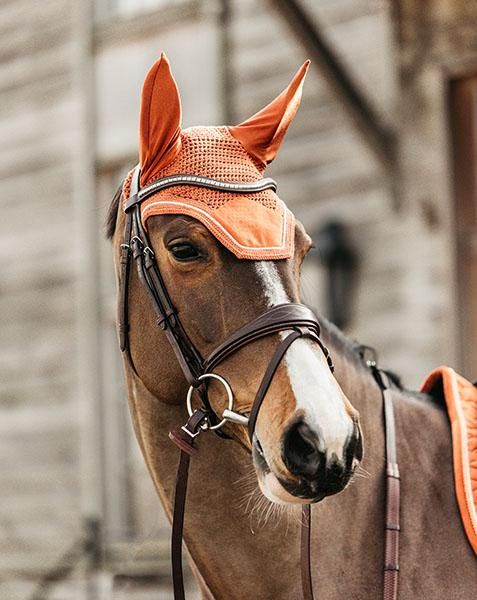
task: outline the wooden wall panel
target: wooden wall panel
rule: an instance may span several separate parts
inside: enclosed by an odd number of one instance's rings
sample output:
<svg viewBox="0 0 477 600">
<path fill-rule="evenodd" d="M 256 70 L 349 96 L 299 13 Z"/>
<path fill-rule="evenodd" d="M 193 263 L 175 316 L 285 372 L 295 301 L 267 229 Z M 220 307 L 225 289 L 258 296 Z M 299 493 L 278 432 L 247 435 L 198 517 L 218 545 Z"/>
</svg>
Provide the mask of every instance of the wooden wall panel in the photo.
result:
<svg viewBox="0 0 477 600">
<path fill-rule="evenodd" d="M 464 372 L 475 379 L 477 372 L 477 312 L 475 308 L 477 296 L 477 74 L 451 81 L 449 89 L 449 109 L 451 129 L 454 182 L 454 205 L 456 240 L 456 266 L 458 274 L 458 317 L 460 358 Z"/>
<path fill-rule="evenodd" d="M 26 592 L 41 572 L 52 564 L 78 533 L 80 517 L 78 503 L 80 484 L 77 476 L 78 418 L 75 393 L 75 251 L 72 242 L 74 223 L 72 203 L 73 148 L 76 138 L 71 48 L 73 28 L 70 0 L 47 0 L 39 3 L 20 0 L 0 3 L 0 204 L 2 211 L 0 222 L 0 254 L 2 258 L 2 275 L 0 283 L 0 307 L 2 318 L 0 333 L 0 516 L 0 597 L 14 600 L 27 597 Z"/>
</svg>

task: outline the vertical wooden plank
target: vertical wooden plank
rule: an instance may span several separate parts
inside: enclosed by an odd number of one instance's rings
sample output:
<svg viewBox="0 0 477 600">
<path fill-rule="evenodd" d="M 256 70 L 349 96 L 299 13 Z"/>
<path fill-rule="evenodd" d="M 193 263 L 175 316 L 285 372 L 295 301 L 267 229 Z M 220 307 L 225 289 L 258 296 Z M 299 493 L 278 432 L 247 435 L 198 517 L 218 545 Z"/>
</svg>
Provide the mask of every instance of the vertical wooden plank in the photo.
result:
<svg viewBox="0 0 477 600">
<path fill-rule="evenodd" d="M 74 59 L 74 82 L 79 104 L 78 117 L 80 130 L 75 159 L 74 179 L 75 239 L 78 261 L 76 285 L 77 313 L 77 361 L 78 403 L 80 418 L 80 460 L 81 508 L 84 530 L 89 539 L 86 567 L 87 571 L 86 598 L 97 598 L 100 594 L 103 564 L 102 539 L 105 506 L 103 433 L 104 425 L 104 410 L 102 388 L 101 321 L 100 268 L 98 231 L 99 227 L 96 200 L 95 95 L 93 26 L 94 20 L 94 5 L 92 0 L 87 0 L 74 5 L 77 28 L 77 36 Z"/>
<path fill-rule="evenodd" d="M 456 248 L 456 265 L 458 276 L 458 290 L 459 308 L 458 312 L 460 340 L 459 344 L 461 368 L 468 377 L 477 377 L 477 311 L 474 310 L 477 297 L 477 75 L 451 81 L 449 91 L 449 101 L 454 181 L 454 205 Z"/>
</svg>

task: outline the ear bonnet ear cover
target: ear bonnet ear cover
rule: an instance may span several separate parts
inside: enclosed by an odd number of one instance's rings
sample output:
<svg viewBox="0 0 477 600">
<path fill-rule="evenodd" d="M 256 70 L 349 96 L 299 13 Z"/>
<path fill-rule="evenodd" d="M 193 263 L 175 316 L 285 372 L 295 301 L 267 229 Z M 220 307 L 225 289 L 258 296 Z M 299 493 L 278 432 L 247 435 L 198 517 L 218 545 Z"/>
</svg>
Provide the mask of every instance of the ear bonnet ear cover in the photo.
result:
<svg viewBox="0 0 477 600">
<path fill-rule="evenodd" d="M 273 160 L 300 103 L 303 84 L 309 61 L 302 66 L 289 85 L 277 98 L 251 118 L 234 127 L 193 127 L 181 130 L 181 106 L 179 92 L 166 57 L 163 53 L 146 77 L 141 95 L 140 141 L 141 187 L 167 176 L 183 174 L 195 175 L 230 182 L 254 182 L 261 179 L 266 165 Z M 150 216 L 161 214 L 186 214 L 201 221 L 219 241 L 239 258 L 260 260 L 290 258 L 294 250 L 294 216 L 272 189 L 252 193 L 226 192 L 185 185 L 162 190 L 142 202 L 141 213 L 144 225 Z M 129 197 L 131 173 L 124 185 L 124 196 Z"/>
</svg>

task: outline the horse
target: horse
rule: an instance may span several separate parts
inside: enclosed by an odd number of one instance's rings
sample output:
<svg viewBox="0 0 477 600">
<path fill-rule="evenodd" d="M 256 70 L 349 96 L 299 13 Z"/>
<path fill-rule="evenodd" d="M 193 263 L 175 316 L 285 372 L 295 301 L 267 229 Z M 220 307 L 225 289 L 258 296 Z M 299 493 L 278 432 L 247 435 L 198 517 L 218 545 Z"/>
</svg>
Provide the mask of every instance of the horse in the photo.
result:
<svg viewBox="0 0 477 600">
<path fill-rule="evenodd" d="M 300 532 L 302 503 L 313 503 L 311 551 L 313 586 L 320 600 L 368 600 L 383 597 L 382 557 L 384 553 L 385 453 L 382 392 L 362 357 L 361 348 L 321 316 L 320 346 L 315 339 L 299 338 L 290 345 L 276 368 L 258 414 L 253 438 L 247 435 L 246 425 L 227 421 L 221 429 L 226 438 L 209 432 L 200 436 L 198 454 L 191 460 L 184 538 L 188 559 L 204 600 L 300 600 Z M 169 212 L 151 214 L 147 219 L 147 234 L 160 274 L 187 337 L 204 357 L 232 335 L 272 307 L 300 304 L 300 268 L 312 242 L 298 219 L 293 221 L 291 250 L 286 258 L 240 259 L 201 216 Z M 402 514 L 399 600 L 458 598 L 464 600 L 474 598 L 477 580 L 475 558 L 463 531 L 453 490 L 451 444 L 447 412 L 429 395 L 406 391 L 396 377 L 390 377 L 401 475 Z M 172 518 L 179 453 L 168 434 L 188 420 L 186 400 L 189 384 L 167 336 L 151 307 L 151 299 L 138 271 L 132 269 L 127 282 L 127 351 L 124 362 L 129 404 L 136 436 L 165 513 Z M 161 56 L 144 83 L 141 112 L 141 173 L 149 172 L 141 185 L 171 171 L 195 132 L 180 129 L 180 103 L 167 60 Z M 256 167 L 272 161 L 297 107 L 304 75 L 303 70 L 278 98 L 240 128 L 211 133 L 198 160 L 204 168 L 219 155 L 210 139 L 231 134 L 246 150 L 247 159 Z M 239 348 L 213 370 L 222 379 L 209 381 L 208 395 L 215 414 L 222 415 L 225 405 L 222 380 L 233 390 L 234 412 L 248 416 L 265 371 L 285 336 L 276 331 Z M 118 283 L 124 278 L 124 230 L 128 221 L 124 210 L 131 176 L 114 198 L 109 211 L 108 234 L 112 239 Z M 155 95 L 161 99 L 160 110 L 154 110 Z M 325 350 L 334 358 L 333 374 Z M 150 158 L 159 156 L 159 164 L 152 165 Z"/>
</svg>

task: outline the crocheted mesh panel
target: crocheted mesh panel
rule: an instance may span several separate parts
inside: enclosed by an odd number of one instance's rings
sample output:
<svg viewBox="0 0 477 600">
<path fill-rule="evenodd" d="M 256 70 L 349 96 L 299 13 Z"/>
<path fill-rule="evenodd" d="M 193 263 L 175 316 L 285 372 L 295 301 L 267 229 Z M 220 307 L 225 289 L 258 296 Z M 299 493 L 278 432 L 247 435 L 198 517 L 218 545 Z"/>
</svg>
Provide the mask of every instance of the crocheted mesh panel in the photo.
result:
<svg viewBox="0 0 477 600">
<path fill-rule="evenodd" d="M 181 132 L 181 149 L 178 155 L 167 167 L 156 174 L 146 185 L 160 178 L 177 174 L 190 174 L 207 177 L 223 181 L 238 182 L 252 182 L 263 178 L 263 171 L 243 147 L 230 133 L 227 127 L 194 127 L 186 129 Z M 212 210 L 217 209 L 235 196 L 235 194 L 191 186 L 179 186 L 163 190 L 153 196 L 154 200 L 165 199 L 190 199 L 204 203 Z M 277 196 L 271 189 L 260 192 L 247 194 L 248 199 L 258 202 L 270 210 L 276 210 Z M 129 196 L 132 171 L 124 182 L 123 191 L 125 199 Z"/>
<path fill-rule="evenodd" d="M 128 174 L 123 182 L 122 189 L 123 197 L 124 199 L 128 199 L 130 195 L 132 178 L 134 172 L 134 168 L 132 170 L 128 172 Z"/>
</svg>

